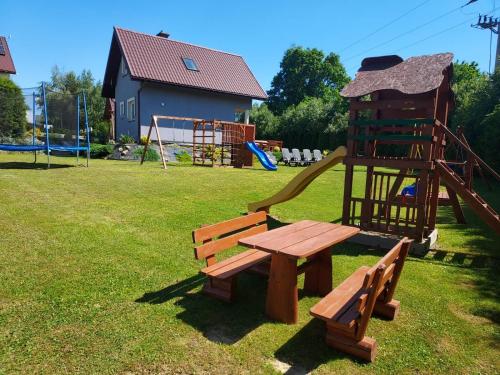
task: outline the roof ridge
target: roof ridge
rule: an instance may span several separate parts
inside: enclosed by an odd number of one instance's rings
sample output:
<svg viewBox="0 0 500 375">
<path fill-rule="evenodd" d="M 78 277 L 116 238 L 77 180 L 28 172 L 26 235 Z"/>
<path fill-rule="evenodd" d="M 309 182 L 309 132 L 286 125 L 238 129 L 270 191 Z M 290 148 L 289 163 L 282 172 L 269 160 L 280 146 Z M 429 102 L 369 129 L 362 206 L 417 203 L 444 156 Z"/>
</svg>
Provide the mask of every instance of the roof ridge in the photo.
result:
<svg viewBox="0 0 500 375">
<path fill-rule="evenodd" d="M 129 29 L 116 26 L 113 27 L 116 29 L 134 33 L 154 38 L 158 38 L 162 40 L 191 46 L 208 50 L 216 52 L 234 56 L 242 58 L 242 56 L 238 54 L 233 53 L 212 48 L 207 47 L 191 43 L 181 41 L 173 39 L 163 37 L 143 32 L 139 32 L 134 30 Z"/>
</svg>

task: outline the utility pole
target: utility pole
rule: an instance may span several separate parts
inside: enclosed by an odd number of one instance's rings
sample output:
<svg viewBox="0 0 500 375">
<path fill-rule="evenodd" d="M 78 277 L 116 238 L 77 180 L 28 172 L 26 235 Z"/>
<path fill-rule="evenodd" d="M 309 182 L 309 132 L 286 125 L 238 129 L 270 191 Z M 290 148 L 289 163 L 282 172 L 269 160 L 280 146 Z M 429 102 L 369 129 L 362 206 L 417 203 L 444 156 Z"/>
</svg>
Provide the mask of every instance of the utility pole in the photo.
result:
<svg viewBox="0 0 500 375">
<path fill-rule="evenodd" d="M 483 15 L 479 14 L 478 20 L 476 24 L 471 25 L 472 27 L 484 30 L 490 30 L 490 50 L 489 69 L 489 73 L 491 73 L 491 49 L 493 33 L 497 35 L 497 43 L 495 59 L 495 72 L 500 66 L 500 39 L 498 36 L 500 32 L 500 23 L 499 18 L 494 18 L 490 16 Z"/>
</svg>

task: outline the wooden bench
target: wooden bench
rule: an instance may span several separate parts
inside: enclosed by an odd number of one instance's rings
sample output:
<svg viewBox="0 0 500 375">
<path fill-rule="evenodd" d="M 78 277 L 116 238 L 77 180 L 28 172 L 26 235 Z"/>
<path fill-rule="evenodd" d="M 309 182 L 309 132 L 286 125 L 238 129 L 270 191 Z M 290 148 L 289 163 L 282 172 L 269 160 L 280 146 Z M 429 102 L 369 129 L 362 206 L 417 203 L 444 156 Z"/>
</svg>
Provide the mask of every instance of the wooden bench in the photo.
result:
<svg viewBox="0 0 500 375">
<path fill-rule="evenodd" d="M 261 263 L 270 261 L 271 254 L 258 250 L 251 249 L 217 262 L 215 255 L 225 250 L 232 248 L 237 245 L 239 239 L 267 231 L 266 211 L 255 213 L 211 225 L 203 226 L 192 233 L 194 243 L 202 243 L 194 248 L 195 259 L 205 259 L 208 266 L 199 271 L 209 277 L 203 288 L 204 293 L 219 299 L 230 302 L 234 299 L 236 288 L 236 276 L 241 272 L 248 270 L 267 275 L 270 269 Z"/>
<path fill-rule="evenodd" d="M 326 337 L 327 345 L 368 361 L 373 361 L 376 354 L 376 340 L 365 336 L 368 323 L 372 313 L 379 315 L 392 320 L 398 314 L 400 307 L 399 301 L 394 300 L 393 297 L 411 242 L 404 238 L 384 256 L 381 260 L 371 267 L 361 267 L 345 280 L 336 288 L 326 296 L 310 310 L 311 315 L 325 321 L 327 330 Z"/>
</svg>

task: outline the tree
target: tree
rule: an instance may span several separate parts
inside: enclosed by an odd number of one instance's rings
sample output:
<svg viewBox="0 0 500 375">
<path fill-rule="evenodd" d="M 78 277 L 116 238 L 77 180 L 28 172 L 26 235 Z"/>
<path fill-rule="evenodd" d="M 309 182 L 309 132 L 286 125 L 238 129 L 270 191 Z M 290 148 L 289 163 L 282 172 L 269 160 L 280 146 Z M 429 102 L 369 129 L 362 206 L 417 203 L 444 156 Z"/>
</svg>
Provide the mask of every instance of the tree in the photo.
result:
<svg viewBox="0 0 500 375">
<path fill-rule="evenodd" d="M 465 62 L 455 62 L 452 84 L 452 88 L 455 95 L 455 99 L 456 105 L 450 123 L 451 128 L 455 129 L 459 126 L 463 127 L 466 135 L 472 142 L 476 135 L 476 128 L 479 121 L 477 121 L 479 115 L 483 118 L 488 112 L 489 104 L 482 102 L 483 97 L 488 89 L 489 81 L 488 75 L 480 72 L 478 64 L 474 62 L 469 63 Z"/>
<path fill-rule="evenodd" d="M 13 82 L 9 79 L 4 77 L 0 77 L 0 138 L 19 138 L 23 137 L 28 129 L 27 126 L 27 108 L 21 89 Z"/>
<path fill-rule="evenodd" d="M 256 139 L 276 139 L 279 129 L 279 123 L 278 119 L 269 109 L 266 103 L 259 104 L 254 104 L 250 112 L 250 123 L 255 124 L 256 128 Z"/>
<path fill-rule="evenodd" d="M 500 126 L 498 121 L 500 120 L 500 71 L 490 76 L 480 71 L 478 67 L 477 63 L 457 62 L 454 65 L 453 90 L 455 94 L 456 102 L 456 106 L 450 122 L 450 126 L 456 129 L 457 125 L 463 127 L 464 132 L 472 149 L 484 159 L 488 163 L 497 169 L 500 165 L 500 156 L 497 151 L 500 146 L 498 143 L 498 137 L 500 133 Z"/>
<path fill-rule="evenodd" d="M 346 106 L 335 102 L 334 100 L 327 101 L 317 98 L 306 98 L 297 105 L 288 107 L 280 118 L 280 128 L 279 139 L 283 140 L 284 144 L 300 148 L 310 148 L 331 149 L 346 143 L 347 115 Z"/>
<path fill-rule="evenodd" d="M 307 97 L 320 98 L 326 101 L 338 99 L 340 90 L 349 82 L 349 78 L 343 66 L 340 62 L 339 56 L 333 53 L 326 56 L 321 50 L 298 47 L 292 47 L 286 51 L 280 65 L 280 70 L 272 81 L 271 88 L 268 92 L 269 99 L 268 102 L 269 109 L 276 115 L 280 115 L 289 107 L 293 105 L 297 105 Z"/>
</svg>

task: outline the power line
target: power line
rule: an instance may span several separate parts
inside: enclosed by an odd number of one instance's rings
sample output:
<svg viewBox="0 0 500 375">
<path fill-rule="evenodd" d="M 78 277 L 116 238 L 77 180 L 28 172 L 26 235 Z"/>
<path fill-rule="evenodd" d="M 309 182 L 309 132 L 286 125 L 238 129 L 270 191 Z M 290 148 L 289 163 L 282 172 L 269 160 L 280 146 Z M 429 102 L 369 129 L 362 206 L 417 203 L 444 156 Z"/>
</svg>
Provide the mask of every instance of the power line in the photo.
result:
<svg viewBox="0 0 500 375">
<path fill-rule="evenodd" d="M 409 10 L 391 21 L 375 30 L 362 38 L 359 39 L 340 50 L 339 53 L 341 53 L 347 50 L 372 36 L 377 33 L 385 29 L 398 21 L 417 9 L 421 7 L 430 1 L 431 0 L 426 0 L 414 7 Z"/>
<path fill-rule="evenodd" d="M 463 7 L 460 6 L 442 14 L 412 29 L 398 35 L 388 40 L 368 49 L 361 52 L 357 54 L 351 56 L 344 60 L 344 62 L 349 61 L 359 56 L 378 48 L 386 45 L 392 42 L 416 31 L 436 21 L 457 11 Z"/>
<path fill-rule="evenodd" d="M 396 52 L 409 48 L 420 43 L 428 40 L 432 38 L 459 27 L 469 22 L 475 18 L 470 19 L 465 21 L 462 21 L 459 23 L 432 34 L 426 37 L 396 50 Z"/>
<path fill-rule="evenodd" d="M 476 17 L 473 17 L 449 27 L 432 34 L 424 38 L 418 40 L 412 43 L 398 49 L 394 52 L 398 52 L 400 51 L 414 46 L 435 37 L 452 30 L 457 28 L 469 22 L 473 21 Z M 500 7 L 494 7 L 488 14 L 500 9 Z M 356 66 L 352 66 L 349 68 L 353 68 Z"/>
</svg>

